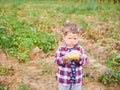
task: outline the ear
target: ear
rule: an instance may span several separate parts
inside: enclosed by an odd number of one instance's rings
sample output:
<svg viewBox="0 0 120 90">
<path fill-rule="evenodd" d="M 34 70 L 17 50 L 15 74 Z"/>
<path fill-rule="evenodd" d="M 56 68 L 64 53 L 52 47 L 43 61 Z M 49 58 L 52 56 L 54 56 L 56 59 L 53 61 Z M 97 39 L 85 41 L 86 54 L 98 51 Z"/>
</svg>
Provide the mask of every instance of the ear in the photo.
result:
<svg viewBox="0 0 120 90">
<path fill-rule="evenodd" d="M 65 35 L 62 35 L 62 39 L 65 40 Z"/>
<path fill-rule="evenodd" d="M 60 36 L 60 41 L 64 41 L 64 35 L 62 33 Z"/>
</svg>

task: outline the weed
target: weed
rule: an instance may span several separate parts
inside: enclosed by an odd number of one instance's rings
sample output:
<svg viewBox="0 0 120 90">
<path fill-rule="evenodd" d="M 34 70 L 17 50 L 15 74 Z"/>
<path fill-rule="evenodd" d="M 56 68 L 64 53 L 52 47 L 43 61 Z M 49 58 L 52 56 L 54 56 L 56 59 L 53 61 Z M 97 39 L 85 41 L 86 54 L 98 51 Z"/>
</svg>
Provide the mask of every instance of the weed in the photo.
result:
<svg viewBox="0 0 120 90">
<path fill-rule="evenodd" d="M 108 70 L 101 75 L 99 76 L 98 81 L 99 81 L 106 85 L 112 83 L 120 83 L 120 60 L 119 51 L 114 51 L 114 53 L 113 51 L 107 59 L 105 63 L 106 63 L 106 64 L 109 68 L 109 70 Z"/>
<path fill-rule="evenodd" d="M 54 49 L 54 44 L 58 43 L 57 42 L 57 37 L 50 32 L 54 30 L 52 29 L 56 29 L 56 26 L 61 26 L 66 20 L 67 19 L 75 21 L 83 27 L 83 28 L 87 29 L 89 29 L 84 32 L 88 35 L 82 37 L 86 37 L 87 39 L 91 38 L 95 40 L 96 41 L 101 38 L 98 37 L 98 32 L 97 34 L 92 31 L 94 27 L 90 28 L 88 23 L 86 21 L 86 16 L 92 16 L 99 17 L 101 21 L 106 22 L 111 20 L 117 22 L 117 20 L 119 20 L 120 7 L 119 3 L 117 4 L 111 4 L 102 0 L 97 1 L 95 0 L 85 0 L 87 1 L 81 0 L 70 0 L 68 3 L 68 0 L 62 0 L 64 1 L 59 0 L 55 1 L 48 0 L 43 1 L 39 0 L 33 1 L 35 0 L 23 0 L 19 1 L 15 0 L 14 2 L 11 0 L 1 0 L 0 7 L 0 46 L 2 46 L 2 48 L 6 53 L 16 57 L 21 61 L 26 61 L 28 57 L 28 53 L 30 49 L 37 45 L 40 48 L 46 53 L 53 49 Z M 108 30 L 110 31 L 107 36 L 107 37 L 111 37 L 117 40 L 119 40 L 119 24 L 115 26 L 113 22 L 114 29 Z M 108 2 L 113 1 L 113 2 L 116 0 L 111 0 Z M 100 3 L 102 2 L 105 4 L 97 4 Z M 53 23 L 57 23 L 54 26 Z M 79 17 L 81 16 L 81 13 L 83 17 Z"/>
<path fill-rule="evenodd" d="M 83 77 L 93 78 L 93 77 L 92 73 L 86 72 L 83 74 Z"/>
<path fill-rule="evenodd" d="M 4 66 L 0 66 L 0 75 L 4 75 L 10 73 L 8 72 L 13 71 L 13 68 L 12 67 Z"/>
<path fill-rule="evenodd" d="M 40 62 L 40 67 L 41 65 L 39 73 L 42 75 L 45 74 L 53 74 L 53 70 L 54 68 L 52 64 L 47 62 L 48 61 L 42 60 Z"/>
<path fill-rule="evenodd" d="M 85 17 L 81 17 L 79 21 L 80 21 L 80 25 L 84 28 L 86 29 L 88 27 L 88 23 L 86 21 Z"/>
<path fill-rule="evenodd" d="M 113 69 L 120 70 L 120 53 L 119 55 L 120 52 L 118 51 L 115 51 L 111 52 L 110 56 L 106 59 L 105 63 L 108 67 Z"/>
<path fill-rule="evenodd" d="M 0 90 L 9 90 L 7 86 L 0 82 Z"/>
<path fill-rule="evenodd" d="M 115 70 L 111 69 L 110 69 L 98 77 L 98 81 L 99 81 L 106 85 L 112 83 L 120 83 L 120 71 Z"/>
<path fill-rule="evenodd" d="M 53 43 L 54 44 L 56 41 L 57 43 L 57 40 L 55 36 L 49 33 L 45 30 L 42 30 L 38 31 L 34 28 L 30 27 L 30 29 L 28 25 L 23 26 L 20 31 L 18 28 L 18 27 L 20 28 L 22 24 L 19 23 L 17 28 L 16 25 L 12 27 L 13 29 L 10 34 L 7 34 L 6 30 L 4 29 L 6 28 L 1 28 L 1 36 L 0 38 L 2 42 L 0 42 L 0 44 L 5 52 L 12 55 L 17 57 L 20 61 L 25 61 L 25 60 L 28 56 L 28 52 L 34 45 L 38 45 L 38 47 L 42 49 L 45 52 L 47 52 L 53 49 L 54 47 Z"/>
<path fill-rule="evenodd" d="M 32 89 L 25 85 L 26 84 L 22 81 L 21 81 L 18 88 L 15 90 L 32 90 Z"/>
</svg>

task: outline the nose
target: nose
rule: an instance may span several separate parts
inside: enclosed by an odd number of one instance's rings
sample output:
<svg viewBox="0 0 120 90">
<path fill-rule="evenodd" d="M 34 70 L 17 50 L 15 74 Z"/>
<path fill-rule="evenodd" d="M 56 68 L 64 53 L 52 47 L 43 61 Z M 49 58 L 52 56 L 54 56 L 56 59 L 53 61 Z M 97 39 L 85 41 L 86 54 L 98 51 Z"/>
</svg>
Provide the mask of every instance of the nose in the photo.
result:
<svg viewBox="0 0 120 90">
<path fill-rule="evenodd" d="M 76 42 L 73 40 L 71 40 L 71 43 L 74 44 Z"/>
<path fill-rule="evenodd" d="M 71 42 L 74 43 L 74 39 L 72 39 Z"/>
</svg>

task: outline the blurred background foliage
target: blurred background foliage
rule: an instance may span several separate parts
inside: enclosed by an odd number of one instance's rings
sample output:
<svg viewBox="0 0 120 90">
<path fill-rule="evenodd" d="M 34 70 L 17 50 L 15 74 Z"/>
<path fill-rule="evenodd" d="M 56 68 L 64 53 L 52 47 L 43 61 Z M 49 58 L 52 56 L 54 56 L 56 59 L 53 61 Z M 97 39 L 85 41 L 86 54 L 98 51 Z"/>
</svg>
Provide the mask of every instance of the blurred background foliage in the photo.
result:
<svg viewBox="0 0 120 90">
<path fill-rule="evenodd" d="M 120 71 L 119 73 L 120 67 L 120 60 L 119 56 L 120 46 L 120 0 L 0 0 L 0 46 L 4 51 L 7 54 L 14 56 L 20 60 L 21 61 L 25 61 L 28 59 L 30 50 L 36 46 L 37 46 L 41 49 L 46 53 L 50 51 L 55 49 L 60 35 L 60 27 L 68 20 L 75 22 L 79 24 L 83 30 L 81 31 L 85 34 L 82 35 L 83 39 L 91 40 L 95 43 L 100 43 L 102 47 L 103 46 L 110 48 L 110 50 L 114 51 L 115 50 L 116 52 L 110 54 L 106 60 L 105 63 L 111 71 L 108 71 L 99 77 L 99 81 L 103 82 L 105 84 L 111 83 L 111 77 L 113 82 L 115 82 L 115 80 L 118 84 L 120 81 Z M 6 70 L 2 68 L 1 68 L 1 70 Z M 110 39 L 113 40 L 111 43 Z M 113 42 L 115 44 L 112 46 Z M 5 86 L 3 85 L 1 84 L 1 86 Z"/>
</svg>

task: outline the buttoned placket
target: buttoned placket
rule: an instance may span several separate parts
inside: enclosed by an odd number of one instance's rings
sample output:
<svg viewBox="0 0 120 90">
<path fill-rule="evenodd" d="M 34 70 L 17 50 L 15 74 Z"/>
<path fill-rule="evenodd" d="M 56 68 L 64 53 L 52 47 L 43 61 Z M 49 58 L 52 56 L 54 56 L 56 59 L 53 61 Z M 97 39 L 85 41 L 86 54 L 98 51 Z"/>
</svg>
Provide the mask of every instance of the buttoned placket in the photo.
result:
<svg viewBox="0 0 120 90">
<path fill-rule="evenodd" d="M 76 75 L 75 71 L 76 72 L 75 62 L 76 61 L 72 60 L 70 62 L 70 69 L 71 67 L 70 76 L 70 90 L 71 90 L 72 87 L 75 82 Z M 68 49 L 68 53 L 69 52 L 72 50 L 74 50 L 74 48 L 70 48 L 72 49 Z"/>
</svg>

